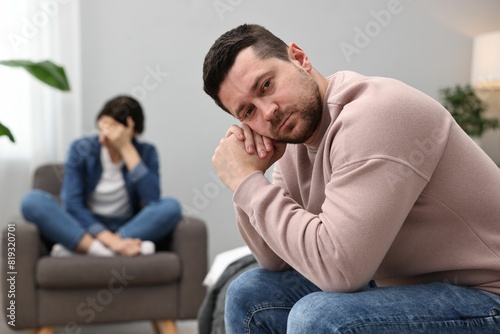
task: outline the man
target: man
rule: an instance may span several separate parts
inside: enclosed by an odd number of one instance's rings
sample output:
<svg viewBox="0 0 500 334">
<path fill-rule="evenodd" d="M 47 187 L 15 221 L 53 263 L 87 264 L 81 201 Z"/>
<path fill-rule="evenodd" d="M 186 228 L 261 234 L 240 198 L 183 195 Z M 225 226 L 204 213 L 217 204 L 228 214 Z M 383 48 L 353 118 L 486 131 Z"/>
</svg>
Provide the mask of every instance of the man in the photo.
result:
<svg viewBox="0 0 500 334">
<path fill-rule="evenodd" d="M 259 25 L 241 25 L 218 38 L 206 56 L 203 69 L 204 89 L 220 107 L 241 121 L 242 125 L 231 127 L 215 152 L 213 163 L 222 181 L 232 190 L 240 233 L 262 267 L 245 273 L 233 282 L 228 291 L 226 306 L 226 326 L 229 333 L 492 333 L 500 329 L 500 170 L 458 126 L 440 104 L 424 94 L 398 81 L 343 71 L 324 78 L 312 65 L 305 52 L 294 43 L 287 44 Z M 263 174 L 274 162 L 273 184 Z"/>
</svg>

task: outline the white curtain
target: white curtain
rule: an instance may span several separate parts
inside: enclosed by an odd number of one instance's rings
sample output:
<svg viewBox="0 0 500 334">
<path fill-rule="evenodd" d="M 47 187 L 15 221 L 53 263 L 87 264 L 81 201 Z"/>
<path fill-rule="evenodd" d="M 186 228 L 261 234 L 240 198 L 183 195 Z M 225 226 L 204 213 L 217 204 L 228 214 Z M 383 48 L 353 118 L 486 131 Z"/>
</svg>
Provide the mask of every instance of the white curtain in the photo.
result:
<svg viewBox="0 0 500 334">
<path fill-rule="evenodd" d="M 36 61 L 50 60 L 64 67 L 71 86 L 71 92 L 62 92 L 43 84 L 20 68 L 11 68 L 0 65 L 0 122 L 9 127 L 17 142 L 11 143 L 5 136 L 0 139 L 0 227 L 6 225 L 10 217 L 19 215 L 19 202 L 24 194 L 31 188 L 32 172 L 38 165 L 48 162 L 64 160 L 69 143 L 81 133 L 80 52 L 79 1 L 75 0 L 9 0 L 0 2 L 0 60 L 25 59 Z"/>
</svg>

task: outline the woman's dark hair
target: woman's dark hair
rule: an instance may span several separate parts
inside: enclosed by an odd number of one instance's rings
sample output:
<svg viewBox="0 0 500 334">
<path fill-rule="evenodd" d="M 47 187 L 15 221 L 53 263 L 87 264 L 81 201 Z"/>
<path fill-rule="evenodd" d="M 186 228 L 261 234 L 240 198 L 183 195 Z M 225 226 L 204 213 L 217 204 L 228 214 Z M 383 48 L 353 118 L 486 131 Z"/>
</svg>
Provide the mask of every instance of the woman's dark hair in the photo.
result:
<svg viewBox="0 0 500 334">
<path fill-rule="evenodd" d="M 205 57 L 203 68 L 204 91 L 223 109 L 228 111 L 218 97 L 220 86 L 226 77 L 240 51 L 248 47 L 252 47 L 256 54 L 261 59 L 266 59 L 274 57 L 282 60 L 289 61 L 287 50 L 287 44 L 262 26 L 253 24 L 243 24 L 221 35 L 214 43 Z"/>
<path fill-rule="evenodd" d="M 124 95 L 120 95 L 109 100 L 105 104 L 97 116 L 95 121 L 97 121 L 103 116 L 110 116 L 118 122 L 123 124 L 127 127 L 127 117 L 130 116 L 134 122 L 134 129 L 137 134 L 141 134 L 144 129 L 144 116 L 142 108 L 139 102 L 133 98 L 129 96 Z"/>
</svg>

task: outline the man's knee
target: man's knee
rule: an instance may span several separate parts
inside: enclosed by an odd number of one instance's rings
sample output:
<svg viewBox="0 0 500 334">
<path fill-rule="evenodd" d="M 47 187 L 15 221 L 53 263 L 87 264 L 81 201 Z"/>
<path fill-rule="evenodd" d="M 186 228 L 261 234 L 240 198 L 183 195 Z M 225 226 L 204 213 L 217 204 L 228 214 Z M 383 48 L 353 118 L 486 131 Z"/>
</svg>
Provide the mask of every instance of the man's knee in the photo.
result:
<svg viewBox="0 0 500 334">
<path fill-rule="evenodd" d="M 301 298 L 293 307 L 289 314 L 287 326 L 288 330 L 287 333 L 295 334 L 304 333 L 337 333 L 338 328 L 341 328 L 346 319 L 345 316 L 342 294 L 337 294 L 322 292 L 315 292 Z"/>
<path fill-rule="evenodd" d="M 231 329 L 235 333 L 241 326 L 245 326 L 244 322 L 247 316 L 255 304 L 255 290 L 260 288 L 256 285 L 259 281 L 255 278 L 259 275 L 260 268 L 256 268 L 245 272 L 232 281 L 228 287 L 226 294 L 225 305 L 225 319 L 226 327 Z"/>
<path fill-rule="evenodd" d="M 315 322 L 317 321 L 316 317 L 318 313 L 315 306 L 317 295 L 322 293 L 320 292 L 317 293 L 313 293 L 305 296 L 296 303 L 291 310 L 289 314 L 287 328 L 292 333 L 302 333 L 313 332 L 312 330 L 315 326 Z"/>
<path fill-rule="evenodd" d="M 231 309 L 235 307 L 241 307 L 245 308 L 246 306 L 251 307 L 255 301 L 256 291 L 262 291 L 262 276 L 265 275 L 265 271 L 260 268 L 254 268 L 243 273 L 230 283 L 226 295 L 226 308 Z"/>
<path fill-rule="evenodd" d="M 242 274 L 229 285 L 226 295 L 225 312 L 225 322 L 229 333 L 262 332 L 285 332 L 286 328 L 286 318 L 293 303 L 276 297 L 284 295 L 275 292 L 284 289 L 288 288 L 283 285 L 282 278 L 283 272 L 273 272 L 265 270 L 261 268 L 255 268 L 247 271 Z"/>
</svg>

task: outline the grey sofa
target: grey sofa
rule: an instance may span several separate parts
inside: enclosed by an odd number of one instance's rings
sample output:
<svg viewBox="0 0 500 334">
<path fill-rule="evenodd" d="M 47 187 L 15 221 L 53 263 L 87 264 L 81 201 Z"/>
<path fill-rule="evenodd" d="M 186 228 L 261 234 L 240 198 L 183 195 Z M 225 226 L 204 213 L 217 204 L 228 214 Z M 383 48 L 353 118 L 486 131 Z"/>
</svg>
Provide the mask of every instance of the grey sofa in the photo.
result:
<svg viewBox="0 0 500 334">
<path fill-rule="evenodd" d="M 202 220 L 192 217 L 184 217 L 170 238 L 162 243 L 155 254 L 130 258 L 118 256 L 109 258 L 103 257 L 76 256 L 64 258 L 56 258 L 48 256 L 48 246 L 41 237 L 35 225 L 21 221 L 10 221 L 3 231 L 2 240 L 2 269 L 5 276 L 2 280 L 2 293 L 4 317 L 14 330 L 32 328 L 37 333 L 53 333 L 53 327 L 63 327 L 66 333 L 78 333 L 79 326 L 89 324 L 110 323 L 149 320 L 153 322 L 152 332 L 176 333 L 175 319 L 196 319 L 198 310 L 206 292 L 202 282 L 207 271 L 207 236 L 206 225 Z M 58 195 L 64 170 L 63 164 L 50 164 L 39 167 L 35 172 L 33 187 Z"/>
</svg>

